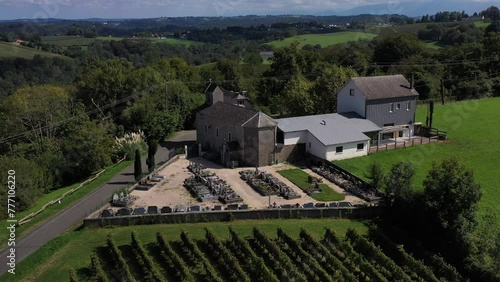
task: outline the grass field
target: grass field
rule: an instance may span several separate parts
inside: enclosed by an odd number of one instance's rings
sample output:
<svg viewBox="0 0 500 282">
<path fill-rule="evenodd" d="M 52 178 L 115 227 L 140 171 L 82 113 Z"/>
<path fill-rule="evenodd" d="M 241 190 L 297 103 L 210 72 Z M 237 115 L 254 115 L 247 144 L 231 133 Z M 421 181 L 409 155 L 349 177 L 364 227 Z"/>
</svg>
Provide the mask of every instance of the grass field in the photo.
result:
<svg viewBox="0 0 500 282">
<path fill-rule="evenodd" d="M 434 121 L 433 126 L 448 132 L 449 143 L 437 143 L 376 153 L 366 157 L 357 158 L 335 162 L 338 165 L 361 177 L 366 179 L 365 175 L 369 165 L 375 161 L 379 162 L 387 172 L 393 164 L 399 161 L 409 161 L 416 167 L 416 175 L 414 179 L 414 188 L 423 190 L 422 183 L 433 162 L 440 162 L 444 157 L 458 156 L 467 167 L 473 169 L 476 179 L 481 185 L 483 194 L 480 204 L 480 214 L 485 214 L 490 207 L 500 217 L 500 183 L 499 179 L 500 171 L 500 154 L 498 122 L 500 118 L 500 98 L 489 98 L 491 99 L 476 100 L 446 105 L 436 105 L 434 113 Z M 426 108 L 418 108 L 417 113 L 417 121 L 425 122 Z"/>
<path fill-rule="evenodd" d="M 487 27 L 492 23 L 490 22 L 478 21 L 480 22 L 475 22 L 474 24 L 475 26 L 481 28 L 485 28 Z"/>
<path fill-rule="evenodd" d="M 382 36 L 386 36 L 390 35 L 399 34 L 403 33 L 410 34 L 417 36 L 419 30 L 424 29 L 425 29 L 428 24 L 429 23 L 416 23 L 414 24 L 398 25 L 390 26 L 376 27 L 372 27 L 367 29 L 366 32 L 372 33 L 376 35 Z"/>
<path fill-rule="evenodd" d="M 22 46 L 13 45 L 12 43 L 0 42 L 0 59 L 7 58 L 14 58 L 18 57 L 28 59 L 32 59 L 36 55 L 40 55 L 44 57 L 52 57 L 69 58 L 64 56 L 57 54 L 40 50 L 33 48 Z"/>
<path fill-rule="evenodd" d="M 105 246 L 107 233 L 112 233 L 118 246 L 129 244 L 131 231 L 136 230 L 143 244 L 148 244 L 155 241 L 155 233 L 159 231 L 164 235 L 167 240 L 179 240 L 180 231 L 186 231 L 192 239 L 202 239 L 205 233 L 204 228 L 208 227 L 218 236 L 222 238 L 229 238 L 228 226 L 232 227 L 243 237 L 250 236 L 253 227 L 258 226 L 260 230 L 272 237 L 276 237 L 276 229 L 280 227 L 297 239 L 300 228 L 304 228 L 318 239 L 325 233 L 324 227 L 328 227 L 335 231 L 339 236 L 343 236 L 348 228 L 354 228 L 361 234 L 367 234 L 367 227 L 364 222 L 339 219 L 301 219 L 299 220 L 274 220 L 238 221 L 227 223 L 207 223 L 187 224 L 155 225 L 94 229 L 85 229 L 68 233 L 53 240 L 20 263 L 16 265 L 16 275 L 6 274 L 0 277 L 0 281 L 6 282 L 11 281 L 69 281 L 68 272 L 69 267 L 80 269 L 89 266 L 90 255 L 93 250 Z"/>
<path fill-rule="evenodd" d="M 303 46 L 308 44 L 315 45 L 319 44 L 323 47 L 347 42 L 351 41 L 355 41 L 363 39 L 372 39 L 377 36 L 374 34 L 362 32 L 337 32 L 339 33 L 317 34 L 310 34 L 300 35 L 284 39 L 285 40 L 278 40 L 266 43 L 275 47 L 282 47 L 287 46 L 294 42 L 299 42 L 298 48 L 302 48 Z"/>
<path fill-rule="evenodd" d="M 291 169 L 287 170 L 282 170 L 277 172 L 289 180 L 300 188 L 305 191 L 309 189 L 311 184 L 308 181 L 309 174 L 299 169 Z M 322 189 L 323 193 L 314 194 L 310 197 L 318 201 L 341 201 L 345 199 L 344 195 L 338 193 L 328 186 L 324 184 L 320 184 L 319 187 Z"/>
<path fill-rule="evenodd" d="M 87 38 L 79 36 L 44 36 L 46 37 L 42 37 L 42 42 L 44 43 L 57 45 L 62 47 L 78 45 L 88 45 L 96 40 L 93 38 Z"/>
<path fill-rule="evenodd" d="M 132 161 L 123 161 L 122 163 L 111 166 L 96 179 L 90 183 L 82 187 L 77 191 L 63 199 L 60 204 L 55 204 L 47 208 L 27 223 L 15 229 L 18 237 L 35 228 L 58 213 L 67 208 L 83 197 L 91 192 L 95 189 L 108 181 L 132 163 Z M 43 196 L 39 199 L 34 207 L 28 210 L 16 213 L 18 221 L 31 213 L 36 211 L 51 201 L 56 199 L 66 192 L 76 187 L 80 184 L 78 183 L 59 189 Z M 6 244 L 8 235 L 5 231 L 0 234 L 0 246 L 4 246 Z M 4 220 L 0 222 L 0 229 L 5 230 L 9 224 Z"/>
<path fill-rule="evenodd" d="M 428 42 L 424 42 L 425 46 L 426 46 L 433 49 L 440 49 L 444 47 L 445 46 L 441 44 L 437 41 L 432 41 Z"/>
<path fill-rule="evenodd" d="M 58 45 L 62 47 L 73 46 L 78 45 L 82 46 L 86 46 L 98 40 L 105 41 L 118 41 L 126 39 L 132 39 L 134 38 L 118 37 L 110 37 L 104 36 L 93 38 L 87 38 L 79 36 L 46 36 L 42 38 L 42 42 L 52 44 Z M 189 40 L 173 38 L 160 39 L 154 38 L 146 38 L 155 44 L 157 43 L 176 44 L 180 45 L 180 44 L 189 46 L 195 44 L 201 44 L 203 43 Z M 143 38 L 135 38 L 138 39 L 145 39 Z"/>
</svg>

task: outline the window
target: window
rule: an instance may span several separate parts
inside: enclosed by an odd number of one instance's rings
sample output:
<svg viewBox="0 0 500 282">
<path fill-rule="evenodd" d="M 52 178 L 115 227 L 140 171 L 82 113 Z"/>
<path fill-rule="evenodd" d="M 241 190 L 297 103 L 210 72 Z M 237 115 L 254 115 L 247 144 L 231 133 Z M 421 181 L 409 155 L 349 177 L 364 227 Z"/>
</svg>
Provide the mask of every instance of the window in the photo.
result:
<svg viewBox="0 0 500 282">
<path fill-rule="evenodd" d="M 231 132 L 228 132 L 228 141 L 231 142 L 232 140 Z"/>
<path fill-rule="evenodd" d="M 354 89 L 350 89 L 350 96 L 354 96 L 355 94 L 355 90 Z"/>
<path fill-rule="evenodd" d="M 336 152 L 337 154 L 341 154 L 343 151 L 343 146 L 339 146 L 337 147 L 336 148 Z"/>
<path fill-rule="evenodd" d="M 396 109 L 399 110 L 401 107 L 400 103 L 397 103 L 396 105 Z"/>
<path fill-rule="evenodd" d="M 406 110 L 409 111 L 410 109 L 410 103 L 412 102 L 408 101 L 407 100 L 406 106 Z"/>
<path fill-rule="evenodd" d="M 208 131 L 208 126 L 205 122 L 204 128 L 204 132 L 207 133 Z"/>
<path fill-rule="evenodd" d="M 394 110 L 394 103 L 391 103 L 390 106 L 390 112 L 393 112 Z"/>
<path fill-rule="evenodd" d="M 216 128 L 216 135 L 218 138 L 219 134 L 219 128 Z"/>
<path fill-rule="evenodd" d="M 309 142 L 309 148 L 311 148 L 311 142 Z"/>
<path fill-rule="evenodd" d="M 243 105 L 244 104 L 244 100 L 238 100 L 238 105 Z"/>
<path fill-rule="evenodd" d="M 360 143 L 358 144 L 357 145 L 357 149 L 358 151 L 363 150 L 364 150 L 364 143 Z"/>
</svg>

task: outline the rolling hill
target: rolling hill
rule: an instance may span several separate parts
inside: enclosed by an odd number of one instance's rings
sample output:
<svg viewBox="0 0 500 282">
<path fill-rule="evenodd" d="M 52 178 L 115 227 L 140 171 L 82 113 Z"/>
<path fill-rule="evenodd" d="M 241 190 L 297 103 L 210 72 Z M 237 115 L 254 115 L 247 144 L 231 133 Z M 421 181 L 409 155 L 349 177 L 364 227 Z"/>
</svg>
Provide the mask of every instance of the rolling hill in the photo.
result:
<svg viewBox="0 0 500 282">
<path fill-rule="evenodd" d="M 18 57 L 28 59 L 32 59 L 36 55 L 40 55 L 46 57 L 51 57 L 70 58 L 57 54 L 40 50 L 33 48 L 16 45 L 14 45 L 11 43 L 4 42 L 0 42 L 0 59 L 7 58 L 14 58 Z"/>
<path fill-rule="evenodd" d="M 281 40 L 276 40 L 268 43 L 266 43 L 275 47 L 280 47 L 287 46 L 294 42 L 299 42 L 299 48 L 301 48 L 305 45 L 309 44 L 312 45 L 316 45 L 318 44 L 324 47 L 337 44 L 364 39 L 372 39 L 376 37 L 376 34 L 361 32 L 337 32 L 339 33 L 317 34 L 308 34 L 291 37 Z"/>
</svg>

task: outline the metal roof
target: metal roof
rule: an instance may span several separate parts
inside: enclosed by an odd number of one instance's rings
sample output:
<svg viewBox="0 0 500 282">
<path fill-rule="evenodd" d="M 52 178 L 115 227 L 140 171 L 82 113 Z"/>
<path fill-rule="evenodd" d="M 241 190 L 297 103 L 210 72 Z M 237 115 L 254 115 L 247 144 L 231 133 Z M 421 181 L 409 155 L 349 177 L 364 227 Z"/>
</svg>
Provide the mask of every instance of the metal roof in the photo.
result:
<svg viewBox="0 0 500 282">
<path fill-rule="evenodd" d="M 360 90 L 367 100 L 373 100 L 389 98 L 404 97 L 415 97 L 419 95 L 415 89 L 410 87 L 410 82 L 405 79 L 403 75 L 387 75 L 385 76 L 361 77 L 356 77 L 350 78 L 354 83 Z"/>
<path fill-rule="evenodd" d="M 284 132 L 308 131 L 326 146 L 331 145 L 370 140 L 370 138 L 363 133 L 370 132 L 379 131 L 382 129 L 370 121 L 359 117 L 349 118 L 343 115 L 335 113 L 333 114 L 328 114 L 277 119 L 278 124 L 278 128 Z"/>
</svg>

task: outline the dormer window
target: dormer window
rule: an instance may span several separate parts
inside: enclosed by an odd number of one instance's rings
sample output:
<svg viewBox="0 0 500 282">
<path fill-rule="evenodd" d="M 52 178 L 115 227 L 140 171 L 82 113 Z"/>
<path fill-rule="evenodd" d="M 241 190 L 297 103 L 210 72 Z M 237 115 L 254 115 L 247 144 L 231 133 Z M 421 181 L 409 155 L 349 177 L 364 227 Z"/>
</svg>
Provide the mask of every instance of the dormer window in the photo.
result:
<svg viewBox="0 0 500 282">
<path fill-rule="evenodd" d="M 394 112 L 394 103 L 391 103 L 390 106 L 390 111 L 391 113 Z"/>
<path fill-rule="evenodd" d="M 350 96 L 355 96 L 355 90 L 354 89 L 350 89 Z"/>
<path fill-rule="evenodd" d="M 397 103 L 396 105 L 396 109 L 399 110 L 401 107 L 400 103 Z"/>
<path fill-rule="evenodd" d="M 407 101 L 406 106 L 406 110 L 409 111 L 410 109 L 410 101 Z"/>
</svg>

